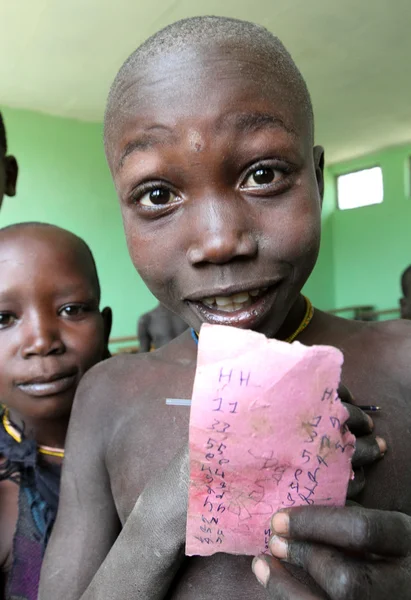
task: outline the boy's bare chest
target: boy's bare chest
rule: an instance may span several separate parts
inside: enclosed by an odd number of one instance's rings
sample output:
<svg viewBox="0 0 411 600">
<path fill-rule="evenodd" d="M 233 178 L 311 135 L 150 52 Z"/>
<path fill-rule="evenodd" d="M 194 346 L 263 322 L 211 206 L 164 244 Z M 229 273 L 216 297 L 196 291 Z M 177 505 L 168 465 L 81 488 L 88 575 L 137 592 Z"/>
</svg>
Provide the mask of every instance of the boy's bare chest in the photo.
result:
<svg viewBox="0 0 411 600">
<path fill-rule="evenodd" d="M 191 374 L 176 381 L 170 377 L 155 387 L 157 394 L 148 393 L 142 401 L 128 403 L 121 426 L 112 445 L 108 466 L 115 500 L 120 519 L 125 522 L 145 484 L 169 464 L 173 457 L 188 439 L 189 411 L 188 407 L 166 406 L 166 397 L 190 397 L 194 373 Z M 361 501 L 367 506 L 402 511 L 411 514 L 411 470 L 407 467 L 411 460 L 411 446 L 408 442 L 411 429 L 411 403 L 406 396 L 407 391 L 402 389 L 396 382 L 373 369 L 358 369 L 356 364 L 347 361 L 342 380 L 349 386 L 358 404 L 379 404 L 383 409 L 375 419 L 375 433 L 386 438 L 389 449 L 384 459 L 368 470 L 366 490 Z M 190 559 L 176 580 L 168 598 L 174 600 L 203 600 L 214 597 L 239 600 L 252 597 L 258 600 L 266 598 L 266 593 L 256 581 L 251 571 L 251 559 L 247 557 L 235 557 L 221 554 L 214 557 Z"/>
<path fill-rule="evenodd" d="M 111 445 L 108 465 L 116 502 L 121 520 L 126 519 L 147 481 L 167 465 L 180 448 L 188 441 L 189 408 L 182 406 L 166 406 L 166 398 L 191 398 L 194 375 L 194 369 L 182 370 L 177 378 L 168 372 L 137 401 L 130 400 L 122 413 L 122 422 Z M 375 434 L 383 437 L 387 440 L 388 451 L 384 459 L 370 468 L 367 474 L 367 485 L 362 500 L 366 506 L 403 511 L 411 514 L 411 471 L 408 467 L 411 461 L 411 446 L 409 442 L 411 430 L 411 392 L 402 388 L 393 378 L 383 373 L 373 365 L 347 360 L 344 367 L 342 381 L 351 389 L 356 403 L 361 405 L 376 404 L 382 407 L 381 413 L 372 415 L 375 423 Z"/>
</svg>

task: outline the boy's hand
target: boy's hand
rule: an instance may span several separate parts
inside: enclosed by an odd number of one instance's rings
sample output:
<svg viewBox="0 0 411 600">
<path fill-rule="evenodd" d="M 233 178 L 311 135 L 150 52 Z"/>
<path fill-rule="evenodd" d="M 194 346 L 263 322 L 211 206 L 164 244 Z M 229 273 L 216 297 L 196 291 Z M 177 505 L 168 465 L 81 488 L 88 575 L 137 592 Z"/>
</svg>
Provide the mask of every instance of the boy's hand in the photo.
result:
<svg viewBox="0 0 411 600">
<path fill-rule="evenodd" d="M 270 549 L 275 558 L 266 556 L 253 559 L 253 570 L 258 579 L 269 592 L 269 597 L 274 600 L 322 600 L 328 598 L 332 600 L 385 600 L 389 598 L 411 600 L 411 518 L 402 513 L 367 509 L 360 507 L 341 508 L 323 507 L 301 507 L 277 512 L 272 519 L 272 531 L 277 533 L 270 541 Z M 304 569 L 319 586 L 318 591 L 312 591 L 295 578 L 281 563 L 278 559 Z"/>
<path fill-rule="evenodd" d="M 355 452 L 352 459 L 352 463 L 355 477 L 349 483 L 347 495 L 347 499 L 352 499 L 360 493 L 365 485 L 365 479 L 362 467 L 371 464 L 383 457 L 387 449 L 385 439 L 371 435 L 374 427 L 371 417 L 359 408 L 353 404 L 353 400 L 349 391 L 345 386 L 341 385 L 338 391 L 339 396 L 350 416 L 346 424 L 351 432 L 356 436 L 356 445 Z"/>
</svg>

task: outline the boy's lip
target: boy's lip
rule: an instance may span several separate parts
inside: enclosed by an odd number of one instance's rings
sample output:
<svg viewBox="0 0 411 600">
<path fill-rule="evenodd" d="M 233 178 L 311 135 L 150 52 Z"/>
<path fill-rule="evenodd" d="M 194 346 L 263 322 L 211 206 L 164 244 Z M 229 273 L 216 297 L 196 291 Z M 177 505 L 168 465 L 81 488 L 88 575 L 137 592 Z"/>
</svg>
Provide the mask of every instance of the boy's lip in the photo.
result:
<svg viewBox="0 0 411 600">
<path fill-rule="evenodd" d="M 46 375 L 42 375 L 29 379 L 31 380 L 22 381 L 16 384 L 18 388 L 29 396 L 40 397 L 44 397 L 62 393 L 68 390 L 76 383 L 77 377 L 77 369 L 65 370 L 67 371 Z"/>
<path fill-rule="evenodd" d="M 191 302 L 200 302 L 205 298 L 215 296 L 229 296 L 258 289 L 276 287 L 283 279 L 265 279 L 267 280 L 252 281 L 248 283 L 240 284 L 235 284 L 230 286 L 226 286 L 209 288 L 202 288 L 201 291 L 195 292 L 185 297 L 185 300 Z"/>
<path fill-rule="evenodd" d="M 222 310 L 217 307 L 210 307 L 201 300 L 190 299 L 188 302 L 194 311 L 200 317 L 201 321 L 212 324 L 227 325 L 247 329 L 254 329 L 258 324 L 271 310 L 276 298 L 280 282 L 276 282 L 276 284 L 270 286 L 260 291 L 251 305 L 232 311 Z M 247 287 L 241 291 L 263 289 L 256 287 Z M 242 293 L 236 288 L 235 294 Z M 226 296 L 234 293 L 228 294 L 225 292 Z M 224 294 L 217 294 L 222 296 Z"/>
</svg>

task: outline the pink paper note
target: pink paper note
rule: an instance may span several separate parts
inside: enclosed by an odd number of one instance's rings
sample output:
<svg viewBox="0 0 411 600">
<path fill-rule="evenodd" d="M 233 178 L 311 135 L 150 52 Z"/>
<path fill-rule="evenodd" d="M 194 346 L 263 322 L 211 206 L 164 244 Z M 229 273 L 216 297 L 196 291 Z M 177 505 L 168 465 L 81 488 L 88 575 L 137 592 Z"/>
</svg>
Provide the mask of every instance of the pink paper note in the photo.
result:
<svg viewBox="0 0 411 600">
<path fill-rule="evenodd" d="M 297 342 L 291 344 L 267 339 L 264 335 L 225 326 L 203 325 L 199 339 L 198 360 L 191 407 L 189 438 L 190 456 L 190 477 L 186 545 L 186 555 L 209 555 L 219 552 L 249 555 L 256 555 L 267 550 L 271 515 L 280 508 L 314 504 L 341 506 L 345 503 L 348 482 L 352 473 L 351 464 L 355 438 L 344 426 L 348 414 L 336 395 L 343 359 L 340 350 L 325 346 L 306 347 Z"/>
</svg>

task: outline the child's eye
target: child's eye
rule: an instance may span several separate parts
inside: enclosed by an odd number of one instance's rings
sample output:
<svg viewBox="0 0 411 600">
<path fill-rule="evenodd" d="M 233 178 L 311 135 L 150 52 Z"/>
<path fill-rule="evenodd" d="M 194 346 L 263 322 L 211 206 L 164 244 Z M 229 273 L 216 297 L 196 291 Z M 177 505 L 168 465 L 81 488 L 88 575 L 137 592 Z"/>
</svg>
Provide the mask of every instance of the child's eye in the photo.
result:
<svg viewBox="0 0 411 600">
<path fill-rule="evenodd" d="M 60 315 L 66 317 L 77 317 L 82 316 L 82 315 L 90 310 L 88 306 L 84 304 L 75 304 L 71 305 L 67 305 L 61 308 L 59 312 Z"/>
<path fill-rule="evenodd" d="M 163 187 L 159 187 L 150 190 L 140 197 L 139 203 L 144 206 L 150 207 L 155 206 L 164 206 L 172 203 L 176 201 L 177 197 L 168 189 Z"/>
<path fill-rule="evenodd" d="M 242 186 L 246 188 L 253 188 L 262 186 L 267 185 L 273 182 L 281 173 L 280 171 L 275 169 L 271 167 L 258 167 L 251 172 L 246 178 Z"/>
<path fill-rule="evenodd" d="M 16 320 L 16 316 L 11 313 L 7 313 L 3 312 L 4 313 L 0 313 L 0 329 L 3 329 L 12 325 L 13 325 Z"/>
</svg>

